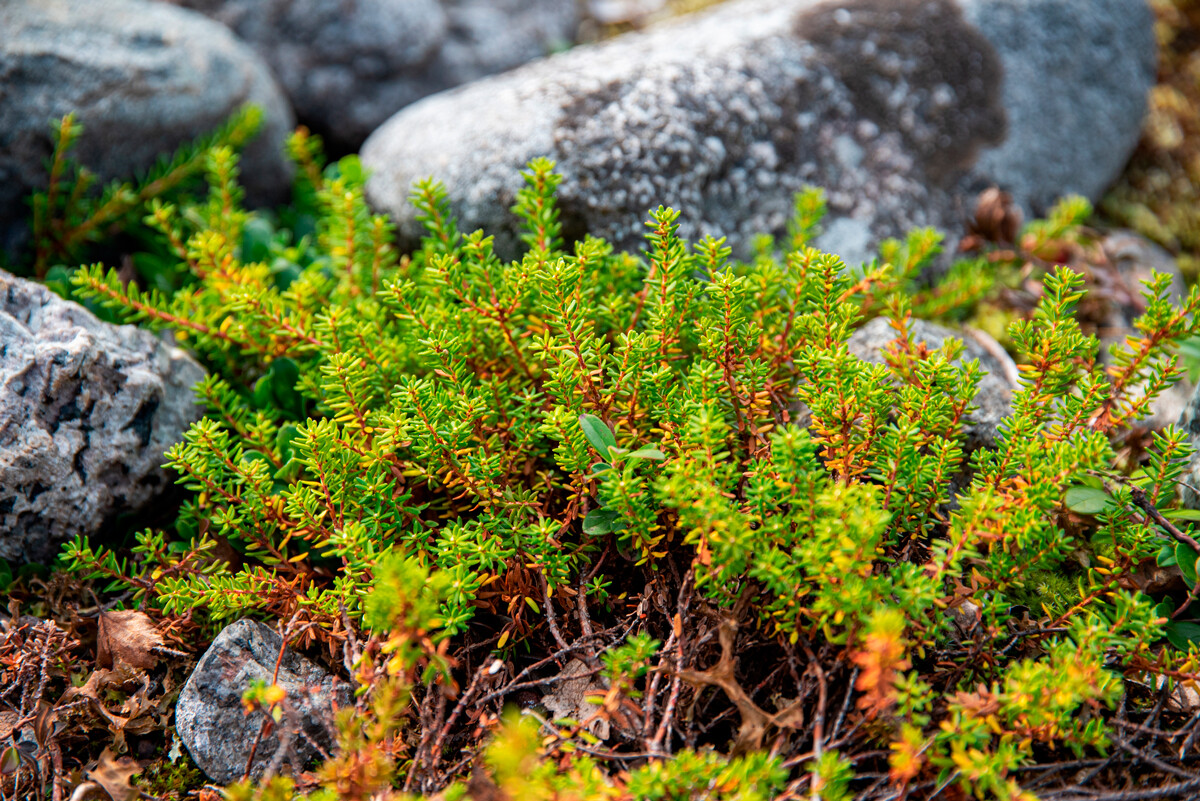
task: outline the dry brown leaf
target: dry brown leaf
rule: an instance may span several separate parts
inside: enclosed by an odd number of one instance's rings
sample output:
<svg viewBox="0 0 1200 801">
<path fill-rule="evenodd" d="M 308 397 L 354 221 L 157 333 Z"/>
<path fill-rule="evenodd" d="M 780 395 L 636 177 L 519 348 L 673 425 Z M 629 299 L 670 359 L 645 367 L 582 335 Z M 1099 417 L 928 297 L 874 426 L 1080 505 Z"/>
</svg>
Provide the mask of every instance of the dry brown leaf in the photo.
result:
<svg viewBox="0 0 1200 801">
<path fill-rule="evenodd" d="M 100 613 L 97 641 L 97 665 L 102 668 L 113 668 L 121 664 L 140 670 L 151 670 L 160 658 L 156 651 L 163 648 L 164 642 L 152 619 L 144 613 L 134 610 L 119 610 Z"/>
<path fill-rule="evenodd" d="M 131 778 L 141 772 L 141 768 L 136 761 L 127 756 L 115 757 L 110 749 L 105 749 L 99 758 L 97 767 L 88 772 L 89 780 L 98 784 L 105 790 L 113 801 L 131 801 L 140 797 L 140 791 L 130 783 Z"/>
<path fill-rule="evenodd" d="M 116 671 L 101 668 L 96 670 L 91 674 L 83 685 L 68 688 L 63 694 L 59 702 L 60 706 L 80 697 L 88 699 L 90 707 L 98 714 L 106 720 L 113 731 L 122 731 L 130 719 L 115 714 L 108 710 L 101 699 L 110 686 L 120 686 L 121 678 L 116 676 Z"/>
<path fill-rule="evenodd" d="M 111 798 L 100 784 L 92 781 L 87 781 L 76 786 L 70 797 L 69 801 L 111 801 Z"/>
</svg>

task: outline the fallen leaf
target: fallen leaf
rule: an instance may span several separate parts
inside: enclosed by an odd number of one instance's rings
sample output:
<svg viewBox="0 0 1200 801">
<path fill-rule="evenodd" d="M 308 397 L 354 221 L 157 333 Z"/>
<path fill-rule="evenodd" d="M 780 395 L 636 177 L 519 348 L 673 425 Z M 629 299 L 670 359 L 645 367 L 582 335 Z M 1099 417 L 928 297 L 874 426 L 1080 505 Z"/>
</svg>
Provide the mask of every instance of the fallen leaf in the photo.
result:
<svg viewBox="0 0 1200 801">
<path fill-rule="evenodd" d="M 140 797 L 140 791 L 130 783 L 131 778 L 141 772 L 141 768 L 136 761 L 127 756 L 115 757 L 109 749 L 105 749 L 99 758 L 97 767 L 88 772 L 88 778 L 102 787 L 113 801 L 131 801 Z"/>
<path fill-rule="evenodd" d="M 982 191 L 978 198 L 974 218 L 969 224 L 968 229 L 970 233 L 984 240 L 1002 244 L 1010 244 L 1016 241 L 1016 237 L 1021 225 L 1022 215 L 1020 208 L 1015 203 L 1011 195 L 994 187 Z"/>
<path fill-rule="evenodd" d="M 144 613 L 134 610 L 120 610 L 100 613 L 97 641 L 97 665 L 102 668 L 113 668 L 120 664 L 141 670 L 151 670 L 161 658 L 155 651 L 163 648 L 164 642 L 152 619 Z"/>
<path fill-rule="evenodd" d="M 76 786 L 70 797 L 69 801 L 111 801 L 111 797 L 107 793 L 102 786 L 95 782 L 91 781 L 87 781 Z"/>
</svg>

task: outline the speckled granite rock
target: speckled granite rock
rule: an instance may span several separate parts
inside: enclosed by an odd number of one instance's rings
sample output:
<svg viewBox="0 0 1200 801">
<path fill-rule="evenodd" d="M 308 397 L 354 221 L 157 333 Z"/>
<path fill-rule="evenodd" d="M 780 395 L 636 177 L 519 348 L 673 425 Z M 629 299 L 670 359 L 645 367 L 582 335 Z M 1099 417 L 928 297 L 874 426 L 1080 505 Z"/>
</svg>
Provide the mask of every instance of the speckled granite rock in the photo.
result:
<svg viewBox="0 0 1200 801">
<path fill-rule="evenodd" d="M 285 88 L 300 119 L 338 149 L 356 149 L 369 134 L 397 110 L 427 95 L 523 64 L 571 41 L 580 20 L 576 0 L 171 0 L 203 12 L 228 25 L 267 60 Z"/>
<path fill-rule="evenodd" d="M 261 726 L 265 712 L 244 713 L 241 697 L 253 680 L 271 681 L 283 641 L 279 634 L 259 621 L 244 619 L 225 627 L 202 657 L 181 692 L 175 712 L 176 730 L 196 764 L 214 781 L 225 784 L 242 777 Z M 333 716 L 335 705 L 344 707 L 352 703 L 350 687 L 289 648 L 284 650 L 276 681 L 286 692 L 284 716 L 279 726 L 259 740 L 250 774 L 260 776 L 285 741 L 285 758 L 297 772 L 318 753 L 310 740 L 327 750 L 333 746 Z"/>
<path fill-rule="evenodd" d="M 985 333 L 972 329 L 957 331 L 932 323 L 914 319 L 908 326 L 912 342 L 924 342 L 930 350 L 940 349 L 948 338 L 958 339 L 964 343 L 963 357 L 958 362 L 978 360 L 984 372 L 978 384 L 974 404 L 977 408 L 965 417 L 963 429 L 968 449 L 994 446 L 998 427 L 1002 420 L 1010 414 L 1013 392 L 1018 388 L 1019 372 L 1014 362 L 997 342 Z M 850 352 L 867 362 L 885 365 L 884 350 L 895 338 L 895 332 L 886 318 L 875 318 L 855 332 L 847 343 Z"/>
<path fill-rule="evenodd" d="M 169 485 L 170 479 L 162 468 L 163 453 L 201 413 L 191 389 L 204 376 L 203 368 L 181 350 L 134 326 L 115 326 L 102 322 L 78 304 L 64 301 L 41 285 L 0 272 L 0 558 L 19 561 L 44 561 L 54 556 L 60 544 L 73 536 L 96 534 L 107 519 L 118 513 L 140 509 Z"/>
<path fill-rule="evenodd" d="M 413 181 L 431 174 L 445 183 L 466 231 L 479 227 L 498 234 L 498 250 L 513 251 L 515 223 L 507 211 L 522 183 L 518 172 L 532 156 L 555 158 L 565 177 L 560 196 L 566 234 L 586 230 L 628 249 L 640 247 L 645 210 L 663 203 L 682 209 L 681 233 L 723 235 L 744 256 L 754 233 L 784 229 L 795 192 L 806 182 L 827 187 L 830 212 L 820 244 L 854 262 L 867 258 L 879 240 L 923 224 L 958 230 L 974 194 L 992 182 L 1012 190 L 1020 204 L 1037 212 L 1062 192 L 1079 191 L 1092 197 L 1116 175 L 1138 138 L 1146 91 L 1153 84 L 1155 49 L 1151 15 L 1142 0 L 740 0 L 663 27 L 574 50 L 422 101 L 398 113 L 367 140 L 361 156 L 372 173 L 368 197 L 397 221 L 402 235 L 415 238 L 420 232 L 407 198 Z"/>
<path fill-rule="evenodd" d="M 14 252 L 25 236 L 28 192 L 46 183 L 45 161 L 51 153 L 50 121 L 73 111 L 86 130 L 73 154 L 104 180 L 130 177 L 186 142 L 219 126 L 242 104 L 253 101 L 264 109 L 264 128 L 245 152 L 242 175 L 251 198 L 270 202 L 287 197 L 291 171 L 281 149 L 293 122 L 289 106 L 264 63 L 224 27 L 194 12 L 139 0 L 4 0 L 0 5 L 0 249 Z"/>
</svg>

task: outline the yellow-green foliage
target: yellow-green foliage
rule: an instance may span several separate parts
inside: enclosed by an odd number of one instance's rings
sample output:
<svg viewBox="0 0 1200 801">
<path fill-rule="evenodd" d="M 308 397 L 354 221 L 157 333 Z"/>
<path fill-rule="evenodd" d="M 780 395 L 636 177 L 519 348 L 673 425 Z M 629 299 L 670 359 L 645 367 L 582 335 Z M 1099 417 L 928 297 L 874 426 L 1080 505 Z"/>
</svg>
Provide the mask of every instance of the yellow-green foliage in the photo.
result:
<svg viewBox="0 0 1200 801">
<path fill-rule="evenodd" d="M 413 195 L 428 234 L 414 254 L 396 253 L 390 223 L 367 208 L 362 168 L 353 156 L 322 169 L 310 139 L 296 137 L 302 202 L 292 219 L 317 221 L 308 237 L 240 207 L 235 153 L 219 146 L 208 153 L 209 195 L 184 205 L 151 204 L 145 221 L 162 235 L 161 268 L 139 286 L 96 264 L 71 277 L 75 295 L 152 329 L 171 329 L 215 371 L 197 390 L 210 411 L 166 457 L 191 493 L 174 532 L 144 531 L 129 561 L 80 539 L 64 553 L 78 571 L 107 579 L 169 615 L 216 621 L 256 613 L 308 624 L 305 636 L 352 660 L 360 707 L 343 721 L 342 748 L 306 787 L 274 786 L 280 797 L 323 787 L 324 797 L 375 798 L 390 788 L 434 793 L 456 777 L 510 798 L 680 798 L 853 797 L 873 770 L 903 788 L 953 782 L 982 797 L 1023 798 L 1014 773 L 1042 749 L 1103 750 L 1110 740 L 1105 715 L 1121 695 L 1122 674 L 1197 669 L 1161 642 L 1173 630 L 1157 601 L 1128 588 L 1137 566 L 1159 554 L 1168 530 L 1153 514 L 1170 506 L 1186 449 L 1180 432 L 1159 435 L 1148 463 L 1118 472 L 1117 443 L 1176 374 L 1171 349 L 1196 330 L 1200 291 L 1172 307 L 1165 278 L 1151 284 L 1138 335 L 1115 349 L 1110 371 L 1096 368 L 1097 344 L 1074 319 L 1083 279 L 1066 268 L 1046 273 L 1037 310 L 1009 327 L 1023 381 L 994 445 L 966 454 L 962 429 L 981 369 L 957 364 L 960 342 L 928 353 L 909 338 L 910 313 L 959 317 L 990 288 L 981 262 L 956 265 L 942 285 L 921 291 L 914 280 L 937 251 L 938 235 L 926 230 L 884 247 L 885 259 L 859 268 L 808 246 L 823 209 L 818 192 L 802 195 L 786 242 L 764 241 L 752 263 L 734 262 L 720 238 L 688 243 L 677 235 L 678 210 L 650 212 L 644 254 L 616 253 L 603 239 L 561 240 L 552 163 L 532 161 L 513 213 L 524 222 L 524 253 L 501 258 L 486 232 L 459 233 L 440 186 L 423 181 Z M 555 721 L 536 711 L 537 699 L 561 683 L 568 659 L 585 669 L 592 701 L 573 719 Z M 873 315 L 887 315 L 897 332 L 885 366 L 862 362 L 845 343 Z M 1073 226 L 1081 206 L 1070 202 L 1027 235 L 1050 240 Z M 523 691 L 534 693 L 521 719 L 498 714 Z M 1032 593 L 1053 596 L 1046 609 L 1016 609 Z M 1079 549 L 1095 553 L 1089 568 L 1073 557 Z"/>
</svg>

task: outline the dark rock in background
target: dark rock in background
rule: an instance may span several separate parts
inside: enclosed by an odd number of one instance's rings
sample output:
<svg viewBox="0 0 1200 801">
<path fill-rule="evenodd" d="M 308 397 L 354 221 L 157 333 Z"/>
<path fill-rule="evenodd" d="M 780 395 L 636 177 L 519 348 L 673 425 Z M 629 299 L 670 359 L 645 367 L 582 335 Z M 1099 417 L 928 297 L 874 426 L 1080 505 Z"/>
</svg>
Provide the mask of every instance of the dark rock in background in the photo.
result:
<svg viewBox="0 0 1200 801">
<path fill-rule="evenodd" d="M 172 483 L 162 466 L 164 453 L 203 412 L 194 401 L 193 385 L 204 378 L 204 370 L 183 351 L 134 326 L 115 326 L 102 322 L 80 305 L 62 300 L 46 288 L 0 271 L 0 557 L 15 561 L 46 561 L 55 555 L 61 543 L 77 535 L 95 535 L 110 516 L 143 507 Z"/>
<path fill-rule="evenodd" d="M 550 156 L 565 176 L 560 195 L 566 234 L 587 230 L 629 250 L 641 246 L 646 210 L 662 203 L 681 209 L 684 236 L 721 235 L 744 257 L 754 233 L 782 231 L 791 213 L 793 194 L 808 182 L 827 188 L 830 212 L 820 246 L 855 262 L 867 258 L 880 240 L 926 224 L 959 231 L 975 193 L 990 183 L 1011 190 L 1024 208 L 1037 213 L 1062 192 L 1081 192 L 1092 198 L 1115 177 L 1137 140 L 1146 92 L 1153 82 L 1155 49 L 1151 15 L 1142 0 L 861 0 L 839 2 L 742 0 L 653 30 L 574 50 L 422 101 L 398 113 L 369 138 L 361 154 L 372 175 L 369 198 L 398 222 L 401 234 L 413 240 L 420 231 L 407 200 L 413 181 L 431 174 L 445 183 L 466 231 L 479 227 L 499 233 L 498 248 L 512 252 L 517 224 L 507 210 L 523 183 L 518 173 L 533 156 Z"/>
<path fill-rule="evenodd" d="M 201 11 L 224 23 L 259 52 L 272 67 L 287 92 L 299 118 L 323 136 L 337 150 L 355 150 L 369 134 L 396 111 L 427 95 L 521 65 L 571 41 L 580 20 L 576 0 L 171 0 Z"/>
<path fill-rule="evenodd" d="M 333 745 L 333 716 L 335 704 L 340 708 L 352 704 L 350 687 L 289 648 L 283 652 L 275 682 L 286 691 L 285 713 L 279 725 L 259 740 L 258 736 L 265 714 L 261 709 L 246 716 L 242 703 L 243 693 L 256 678 L 270 685 L 283 642 L 279 634 L 259 621 L 244 619 L 227 626 L 212 643 L 183 688 L 175 711 L 176 729 L 196 764 L 214 781 L 224 784 L 241 779 L 257 739 L 251 776 L 260 776 L 285 740 L 290 745 L 284 749 L 301 764 L 291 765 L 297 772 L 318 753 L 309 739 L 328 751 Z"/>
<path fill-rule="evenodd" d="M 139 0 L 7 0 L 0 5 L 0 251 L 15 252 L 27 234 L 28 208 L 24 202 L 31 190 L 47 184 L 46 162 L 52 151 L 51 121 L 74 111 L 85 130 L 72 154 L 104 181 L 129 178 L 187 142 L 220 126 L 240 106 L 250 101 L 264 108 L 264 127 L 244 153 L 242 176 L 251 199 L 269 203 L 287 198 L 291 171 L 282 145 L 294 122 L 286 101 L 264 63 L 224 27 L 194 12 Z"/>
</svg>

